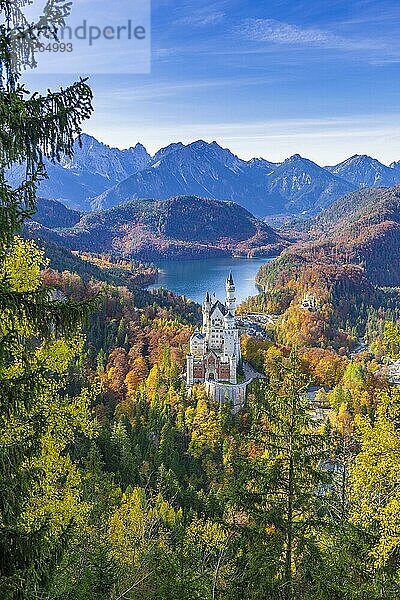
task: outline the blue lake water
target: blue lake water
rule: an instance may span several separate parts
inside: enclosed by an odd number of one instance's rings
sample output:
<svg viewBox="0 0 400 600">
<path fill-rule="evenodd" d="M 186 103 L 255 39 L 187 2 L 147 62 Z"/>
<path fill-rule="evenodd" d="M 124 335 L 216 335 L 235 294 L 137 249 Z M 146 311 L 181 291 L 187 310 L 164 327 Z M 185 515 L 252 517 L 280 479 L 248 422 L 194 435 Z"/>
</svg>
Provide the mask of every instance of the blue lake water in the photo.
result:
<svg viewBox="0 0 400 600">
<path fill-rule="evenodd" d="M 254 281 L 260 266 L 273 259 L 259 258 L 250 259 L 226 257 L 197 260 L 175 260 L 157 261 L 157 265 L 160 270 L 160 274 L 157 283 L 149 287 L 149 289 L 164 287 L 199 303 L 203 301 L 206 292 L 215 293 L 222 301 L 225 297 L 225 281 L 230 271 L 232 272 L 236 286 L 236 295 L 238 303 L 259 292 Z"/>
</svg>

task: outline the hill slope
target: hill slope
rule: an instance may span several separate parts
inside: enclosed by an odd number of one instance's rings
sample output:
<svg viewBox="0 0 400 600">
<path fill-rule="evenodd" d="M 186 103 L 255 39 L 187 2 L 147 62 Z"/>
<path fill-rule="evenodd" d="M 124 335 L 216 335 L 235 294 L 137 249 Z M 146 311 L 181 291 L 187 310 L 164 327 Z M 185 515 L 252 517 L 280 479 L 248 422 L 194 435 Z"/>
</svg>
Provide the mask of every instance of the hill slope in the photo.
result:
<svg viewBox="0 0 400 600">
<path fill-rule="evenodd" d="M 185 258 L 212 255 L 227 255 L 232 253 L 273 255 L 289 244 L 268 226 L 254 217 L 246 210 L 231 202 L 223 202 L 190 196 L 168 198 L 164 200 L 135 200 L 112 209 L 85 214 L 72 228 L 59 230 L 48 230 L 49 239 L 70 249 L 100 253 L 112 253 L 125 257 L 137 257 L 143 260 L 170 257 L 181 257 Z M 41 228 L 41 235 L 45 236 L 46 232 Z"/>
<path fill-rule="evenodd" d="M 327 241 L 333 248 L 342 248 L 341 252 L 345 251 L 352 262 L 362 264 L 368 277 L 374 284 L 388 286 L 400 286 L 400 186 L 389 188 L 366 189 L 347 196 L 339 200 L 317 217 L 314 223 L 310 223 L 310 233 Z"/>
<path fill-rule="evenodd" d="M 365 189 L 349 194 L 338 200 L 318 216 L 301 224 L 302 236 L 307 235 L 310 241 L 299 243 L 289 249 L 288 253 L 303 257 L 308 262 L 312 262 L 312 256 L 332 265 L 350 264 L 359 265 L 373 285 L 388 286 L 400 286 L 400 185 L 389 188 L 373 188 Z"/>
<path fill-rule="evenodd" d="M 57 201 L 44 198 L 37 198 L 37 209 L 32 219 L 34 221 L 47 228 L 66 228 L 74 226 L 81 219 L 81 214 L 77 211 L 67 208 L 61 203 Z"/>
<path fill-rule="evenodd" d="M 299 237 L 303 239 L 285 250 L 277 259 L 262 266 L 257 276 L 257 283 L 265 292 L 252 301 L 252 310 L 257 310 L 258 303 L 281 315 L 277 323 L 277 339 L 284 343 L 295 340 L 298 345 L 309 344 L 344 348 L 356 343 L 356 339 L 365 335 L 371 325 L 379 319 L 392 318 L 400 308 L 400 207 L 400 185 L 392 188 L 366 189 L 352 193 L 338 200 L 314 219 L 304 222 Z"/>
<path fill-rule="evenodd" d="M 400 207 L 399 203 L 400 193 L 400 185 L 389 188 L 373 188 L 365 189 L 349 194 L 338 200 L 314 219 L 307 222 L 308 229 L 326 237 L 337 239 L 344 238 L 353 238 L 355 234 L 361 233 L 368 227 L 380 224 L 386 221 L 399 222 L 400 216 Z"/>
</svg>

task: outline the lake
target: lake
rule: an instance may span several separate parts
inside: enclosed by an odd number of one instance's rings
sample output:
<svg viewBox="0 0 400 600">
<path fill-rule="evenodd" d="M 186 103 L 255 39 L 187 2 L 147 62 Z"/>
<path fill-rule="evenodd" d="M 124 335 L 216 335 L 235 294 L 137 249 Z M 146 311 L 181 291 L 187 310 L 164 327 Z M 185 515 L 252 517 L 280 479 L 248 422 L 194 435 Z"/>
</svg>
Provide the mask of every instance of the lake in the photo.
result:
<svg viewBox="0 0 400 600">
<path fill-rule="evenodd" d="M 157 283 L 152 285 L 147 289 L 165 288 L 191 299 L 199 303 L 203 302 L 206 291 L 213 293 L 222 301 L 225 297 L 225 282 L 228 275 L 231 270 L 236 286 L 236 296 L 239 303 L 248 297 L 259 293 L 254 280 L 261 265 L 273 259 L 263 258 L 250 259 L 244 258 L 222 257 L 197 260 L 174 260 L 158 261 L 156 264 L 160 271 Z"/>
</svg>

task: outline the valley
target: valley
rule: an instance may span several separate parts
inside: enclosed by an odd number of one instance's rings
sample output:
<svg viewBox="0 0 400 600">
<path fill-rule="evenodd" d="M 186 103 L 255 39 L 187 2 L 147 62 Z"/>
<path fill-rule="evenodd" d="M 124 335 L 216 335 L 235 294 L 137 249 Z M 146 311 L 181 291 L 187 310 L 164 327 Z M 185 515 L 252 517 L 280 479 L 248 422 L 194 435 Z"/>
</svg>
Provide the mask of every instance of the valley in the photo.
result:
<svg viewBox="0 0 400 600">
<path fill-rule="evenodd" d="M 114 284 L 153 289 L 165 288 L 198 302 L 202 301 L 204 287 L 219 289 L 226 271 L 233 270 L 242 284 L 243 293 L 239 299 L 247 302 L 249 312 L 266 312 L 280 315 L 276 327 L 278 338 L 281 325 L 289 320 L 293 323 L 290 332 L 282 333 L 282 340 L 295 339 L 302 343 L 351 348 L 359 337 L 365 337 L 380 309 L 396 316 L 399 310 L 398 292 L 400 267 L 399 262 L 400 185 L 389 188 L 367 188 L 347 194 L 313 217 L 291 220 L 290 224 L 274 230 L 237 204 L 193 196 L 177 196 L 162 200 L 134 200 L 110 209 L 85 213 L 75 211 L 54 200 L 39 199 L 37 213 L 25 227 L 25 235 L 45 245 L 51 268 L 69 268 L 86 278 L 90 272 L 94 277 Z M 312 297 L 316 308 L 306 311 L 305 297 Z M 253 281 L 263 291 L 259 295 Z"/>
<path fill-rule="evenodd" d="M 55 598 L 87 596 L 86 578 L 90 578 L 90 600 L 110 600 L 134 584 L 133 600 L 174 597 L 177 580 L 191 596 L 211 600 L 210 589 L 216 585 L 220 599 L 267 597 L 279 597 L 286 527 L 296 527 L 294 536 L 317 554 L 319 568 L 301 574 L 293 585 L 303 600 L 302 585 L 328 600 L 344 568 L 350 574 L 347 597 L 355 599 L 360 581 L 370 597 L 390 572 L 393 556 L 378 549 L 381 537 L 398 546 L 384 520 L 379 522 L 379 537 L 369 536 L 365 554 L 360 554 L 358 534 L 372 531 L 360 518 L 360 503 L 352 499 L 355 492 L 366 503 L 364 492 L 372 472 L 386 488 L 397 491 L 397 479 L 388 483 L 387 473 L 369 448 L 398 443 L 391 415 L 398 415 L 398 360 L 400 356 L 400 294 L 397 288 L 399 241 L 397 234 L 400 187 L 359 190 L 344 196 L 312 218 L 296 219 L 276 230 L 235 203 L 190 196 L 130 201 L 108 210 L 80 212 L 53 200 L 39 199 L 37 212 L 24 224 L 23 238 L 15 237 L 6 266 L 13 293 L 32 289 L 52 294 L 48 309 L 71 313 L 90 307 L 76 337 L 75 331 L 58 334 L 59 312 L 48 339 L 34 351 L 40 360 L 39 386 L 49 395 L 39 394 L 29 415 L 43 414 L 43 404 L 53 414 L 42 445 L 52 444 L 53 463 L 44 462 L 43 481 L 30 494 L 29 515 L 37 505 L 59 523 L 59 502 L 54 503 L 54 494 L 69 494 L 64 527 L 75 527 L 49 583 L 44 585 Z M 186 384 L 202 323 L 212 323 L 208 339 L 213 346 L 222 321 L 227 342 L 232 331 L 237 335 L 237 377 L 228 379 L 226 359 L 213 393 L 195 363 L 196 384 Z M 374 551 L 384 556 L 383 576 L 364 575 L 364 568 L 374 569 Z M 219 348 L 198 357 L 214 374 Z M 309 558 L 297 545 L 291 558 L 303 568 Z M 125 553 L 133 553 L 145 579 L 137 578 Z M 52 395 L 61 372 L 69 395 Z M 25 333 L 34 348 L 40 332 L 34 327 Z M 296 518 L 282 511 L 291 499 L 296 502 Z M 71 509 L 81 520 L 78 528 L 70 523 Z M 398 588 L 394 583 L 386 599 L 396 600 Z M 253 570 L 250 577 L 242 562 L 245 553 Z M 32 311 L 28 303 L 23 323 L 30 323 Z M 216 566 L 223 555 L 224 565 L 215 581 Z M 27 441 L 31 430 L 23 429 L 20 438 Z M 365 474 L 365 456 L 373 464 Z M 80 576 L 75 575 L 77 556 L 80 562 Z M 263 570 L 266 564 L 272 575 L 268 579 Z M 69 481 L 71 469 L 80 477 Z M 6 431 L 16 436 L 12 422 Z M 109 587 L 103 588 L 105 568 Z M 54 463 L 59 475 L 53 484 Z M 226 306 L 216 300 L 226 295 Z"/>
<path fill-rule="evenodd" d="M 33 0 L 1 1 L 0 53 L 0 600 L 400 600 L 400 171 L 398 113 L 399 2 L 364 0 L 337 2 L 200 2 L 110 3 L 48 0 L 40 9 Z M 124 41 L 136 21 L 140 39 Z M 83 26 L 77 25 L 75 8 L 83 11 Z M 74 43 L 57 43 L 70 33 Z"/>
</svg>

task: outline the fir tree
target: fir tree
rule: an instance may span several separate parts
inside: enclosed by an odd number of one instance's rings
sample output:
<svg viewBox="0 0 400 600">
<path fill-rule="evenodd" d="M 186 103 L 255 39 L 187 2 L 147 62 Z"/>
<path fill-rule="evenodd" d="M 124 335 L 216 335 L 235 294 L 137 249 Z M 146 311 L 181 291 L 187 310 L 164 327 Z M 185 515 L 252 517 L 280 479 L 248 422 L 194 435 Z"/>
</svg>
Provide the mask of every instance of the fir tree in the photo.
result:
<svg viewBox="0 0 400 600">
<path fill-rule="evenodd" d="M 309 557 L 316 549 L 316 527 L 318 511 L 318 495 L 323 492 L 327 479 L 320 465 L 325 456 L 324 442 L 310 416 L 309 403 L 304 395 L 307 385 L 297 354 L 293 351 L 289 359 L 283 362 L 279 375 L 268 383 L 259 381 L 249 408 L 250 424 L 245 441 L 240 443 L 241 451 L 233 461 L 233 474 L 234 478 L 232 490 L 233 506 L 240 515 L 238 528 L 244 544 L 242 564 L 243 575 L 238 581 L 240 589 L 245 589 L 245 598 L 260 598 L 293 600 L 298 597 L 298 590 L 306 585 L 303 579 L 303 567 Z"/>
<path fill-rule="evenodd" d="M 40 276 L 43 254 L 33 243 L 25 243 L 15 237 L 21 228 L 25 219 L 34 213 L 37 185 L 45 175 L 44 159 L 57 160 L 64 154 L 71 157 L 74 138 L 81 133 L 81 122 L 90 115 L 92 95 L 87 83 L 82 80 L 65 89 L 43 95 L 29 93 L 20 81 L 21 71 L 35 65 L 34 39 L 16 36 L 17 27 L 30 27 L 22 12 L 29 0 L 1 0 L 0 6 L 3 23 L 0 27 L 0 354 L 0 596 L 6 600 L 33 597 L 49 576 L 58 559 L 69 527 L 73 519 L 79 519 L 79 476 L 66 451 L 77 430 L 90 433 L 86 398 L 70 400 L 62 393 L 63 377 L 73 356 L 79 354 L 81 343 L 77 336 L 78 326 L 93 307 L 93 302 L 77 303 L 53 299 L 51 291 L 42 286 Z M 49 0 L 38 25 L 54 29 L 64 24 L 71 3 L 60 0 Z M 15 165 L 20 165 L 25 173 L 23 181 L 14 190 L 7 181 L 7 171 Z"/>
</svg>

